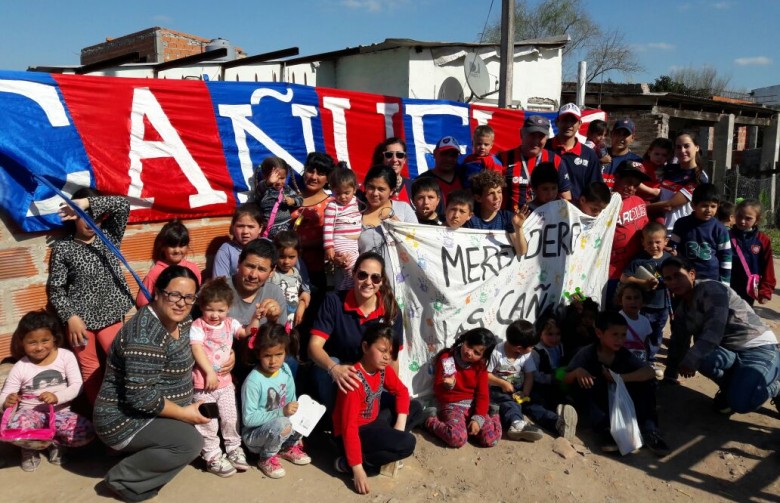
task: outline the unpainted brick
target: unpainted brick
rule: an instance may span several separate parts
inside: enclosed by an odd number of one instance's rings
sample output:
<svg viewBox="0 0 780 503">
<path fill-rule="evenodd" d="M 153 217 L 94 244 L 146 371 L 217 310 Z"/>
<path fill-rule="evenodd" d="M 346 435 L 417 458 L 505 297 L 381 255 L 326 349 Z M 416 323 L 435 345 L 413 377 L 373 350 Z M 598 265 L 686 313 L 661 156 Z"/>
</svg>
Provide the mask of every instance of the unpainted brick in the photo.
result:
<svg viewBox="0 0 780 503">
<path fill-rule="evenodd" d="M 46 284 L 34 284 L 13 291 L 13 320 L 9 320 L 12 324 L 22 316 L 28 312 L 45 308 L 47 303 Z"/>
<path fill-rule="evenodd" d="M 38 272 L 33 261 L 30 249 L 25 247 L 15 247 L 2 250 L 0 250 L 0 279 L 22 278 L 35 276 Z"/>
<path fill-rule="evenodd" d="M 12 334 L 10 333 L 4 333 L 0 335 L 0 360 L 5 358 L 11 356 L 10 345 Z"/>
</svg>

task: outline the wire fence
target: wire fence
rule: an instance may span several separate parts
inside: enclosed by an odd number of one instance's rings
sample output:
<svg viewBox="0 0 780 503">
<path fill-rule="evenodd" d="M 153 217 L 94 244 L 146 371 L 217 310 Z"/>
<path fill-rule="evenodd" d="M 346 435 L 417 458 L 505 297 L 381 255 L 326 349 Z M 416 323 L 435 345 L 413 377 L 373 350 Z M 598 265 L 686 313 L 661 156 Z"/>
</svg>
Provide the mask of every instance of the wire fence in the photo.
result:
<svg viewBox="0 0 780 503">
<path fill-rule="evenodd" d="M 764 226 L 775 227 L 780 227 L 780 223 L 777 220 L 780 215 L 780 200 L 772 202 L 772 190 L 773 186 L 776 182 L 772 175 L 754 176 L 745 176 L 739 174 L 739 169 L 727 169 L 724 181 L 724 198 L 729 201 L 737 202 L 743 199 L 756 199 L 761 202 L 763 211 L 762 219 Z"/>
</svg>

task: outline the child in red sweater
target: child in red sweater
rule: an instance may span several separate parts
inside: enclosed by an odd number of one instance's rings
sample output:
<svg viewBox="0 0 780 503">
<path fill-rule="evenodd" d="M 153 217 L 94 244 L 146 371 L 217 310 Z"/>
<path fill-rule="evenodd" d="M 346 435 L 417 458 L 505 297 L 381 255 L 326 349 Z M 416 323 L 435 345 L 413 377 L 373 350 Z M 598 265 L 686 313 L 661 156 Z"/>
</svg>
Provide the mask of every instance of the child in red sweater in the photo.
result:
<svg viewBox="0 0 780 503">
<path fill-rule="evenodd" d="M 355 491 L 363 495 L 369 492 L 367 472 L 378 473 L 381 466 L 412 456 L 417 440 L 408 430 L 420 424 L 422 409 L 418 401 L 410 400 L 408 390 L 391 366 L 394 336 L 392 326 L 376 325 L 367 329 L 361 343 L 363 355 L 360 361 L 354 365 L 361 385 L 347 392 L 339 391 L 333 415 L 333 434 L 337 441 L 343 442 L 344 456 L 337 458 L 335 465 L 336 470 L 342 473 L 353 473 Z M 395 397 L 395 414 L 389 409 L 380 409 L 380 401 L 384 390 Z"/>
<path fill-rule="evenodd" d="M 434 390 L 439 406 L 438 415 L 427 418 L 425 424 L 426 428 L 440 438 L 450 447 L 461 447 L 466 443 L 468 436 L 475 436 L 480 446 L 489 447 L 496 445 L 502 434 L 499 416 L 488 416 L 489 402 L 487 363 L 498 339 L 486 328 L 475 328 L 459 335 L 452 348 L 441 351 L 437 356 L 434 369 Z"/>
</svg>

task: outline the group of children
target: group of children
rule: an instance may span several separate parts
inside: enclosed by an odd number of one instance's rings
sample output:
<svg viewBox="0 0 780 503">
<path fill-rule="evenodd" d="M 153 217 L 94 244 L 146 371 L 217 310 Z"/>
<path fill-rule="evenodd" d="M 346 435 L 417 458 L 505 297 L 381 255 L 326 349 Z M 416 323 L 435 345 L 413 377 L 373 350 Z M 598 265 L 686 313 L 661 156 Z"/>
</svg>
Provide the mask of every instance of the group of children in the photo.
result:
<svg viewBox="0 0 780 503">
<path fill-rule="evenodd" d="M 643 159 L 629 155 L 635 125 L 625 119 L 614 124 L 611 149 L 603 145 L 605 134 L 599 121 L 592 121 L 588 136 L 603 166 L 604 180 L 588 183 L 573 203 L 590 218 L 600 215 L 616 192 L 623 200 L 615 244 L 607 298 L 602 312 L 590 298 L 573 302 L 560 320 L 548 312 L 534 324 L 520 319 L 508 326 L 503 343 L 487 329 L 470 329 L 436 356 L 433 390 L 439 406 L 422 412 L 389 364 L 393 335 L 382 329 L 368 330 L 362 342 L 363 357 L 356 365 L 363 385 L 354 393 L 340 394 L 332 432 L 344 439 L 345 457 L 337 459 L 337 471 L 361 465 L 378 466 L 388 461 L 379 447 L 376 453 L 356 452 L 354 439 L 364 434 L 360 427 L 378 421 L 381 390 L 395 395 L 395 418 L 374 435 L 372 446 L 393 443 L 396 452 L 413 452 L 414 438 L 407 430 L 420 423 L 449 446 L 460 447 L 472 436 L 483 446 L 495 446 L 505 430 L 509 439 L 531 441 L 542 438 L 542 430 L 571 439 L 576 431 L 578 411 L 586 413 L 606 452 L 617 450 L 609 434 L 607 386 L 612 380 L 610 370 L 620 374 L 634 400 L 645 444 L 659 456 L 670 452 L 658 429 L 653 385 L 660 371 L 653 368 L 672 303 L 659 275 L 660 264 L 674 254 L 684 255 L 695 263 L 698 277 L 716 279 L 729 284 L 750 303 L 768 301 L 775 286 L 769 239 L 758 230 L 762 206 L 755 200 L 742 201 L 728 215 L 714 186 L 705 182 L 694 157 L 695 138 L 684 132 L 674 142 L 661 138 L 652 143 Z M 213 279 L 204 283 L 197 296 L 201 315 L 192 325 L 190 335 L 195 363 L 193 381 L 197 399 L 218 404 L 218 418 L 198 428 L 205 440 L 202 455 L 209 472 L 225 477 L 250 468 L 241 444 L 259 457 L 258 467 L 270 479 L 285 475 L 280 458 L 300 466 L 311 462 L 289 420 L 298 408 L 294 372 L 284 358 L 298 355 L 291 345 L 312 298 L 298 255 L 298 240 L 291 214 L 302 202 L 290 169 L 280 158 L 267 158 L 260 167 L 255 201 L 237 207 L 231 222 L 232 240 L 220 247 L 214 259 Z M 530 212 L 560 197 L 559 174 L 555 162 L 539 162 L 530 174 L 527 205 L 510 207 L 508 185 L 497 158 L 491 154 L 494 134 L 486 125 L 475 130 L 473 154 L 465 160 L 470 171 L 457 163 L 460 146 L 452 136 L 440 140 L 434 153 L 436 168 L 412 182 L 410 198 L 420 224 L 509 232 L 518 257 L 527 251 L 522 225 Z M 60 347 L 63 335 L 56 318 L 41 311 L 25 314 L 13 336 L 12 351 L 18 360 L 0 394 L 3 408 L 20 407 L 12 425 L 41 425 L 50 404 L 54 406 L 58 432 L 48 457 L 53 464 L 61 461 L 61 446 L 80 446 L 94 438 L 88 420 L 70 411 L 68 405 L 81 389 L 81 378 L 72 353 Z M 260 310 L 246 327 L 228 316 L 234 293 L 228 284 L 244 245 L 263 236 L 273 240 L 279 255 L 270 281 L 284 289 L 289 311 L 276 323 L 259 324 Z M 347 257 L 350 269 L 358 255 L 357 239 L 362 229 L 358 182 L 353 171 L 340 165 L 328 176 L 333 199 L 327 204 L 323 225 L 325 257 L 331 262 L 337 253 Z M 185 259 L 190 237 L 184 224 L 174 220 L 163 227 L 154 243 L 154 266 L 144 282 L 151 291 L 158 274 L 169 265 L 184 265 L 200 276 L 199 268 Z M 234 340 L 243 340 L 249 349 L 243 357 L 253 368 L 241 386 L 239 415 L 233 378 L 219 371 L 230 357 Z M 24 449 L 21 468 L 34 471 L 40 461 L 37 451 Z M 357 491 L 367 490 L 366 471 L 353 470 Z M 350 289 L 352 278 L 348 273 L 335 284 L 338 289 Z M 149 301 L 139 294 L 139 309 Z M 675 151 L 680 163 L 669 164 Z"/>
</svg>

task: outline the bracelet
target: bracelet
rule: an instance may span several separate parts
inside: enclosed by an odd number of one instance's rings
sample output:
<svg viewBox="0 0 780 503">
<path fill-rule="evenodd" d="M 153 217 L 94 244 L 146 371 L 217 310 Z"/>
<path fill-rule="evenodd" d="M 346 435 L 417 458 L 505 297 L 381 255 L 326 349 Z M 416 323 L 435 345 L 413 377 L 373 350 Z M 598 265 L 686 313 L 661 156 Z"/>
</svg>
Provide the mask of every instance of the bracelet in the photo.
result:
<svg viewBox="0 0 780 503">
<path fill-rule="evenodd" d="M 338 363 L 334 363 L 327 371 L 328 375 L 331 375 L 329 376 L 333 377 L 331 373 L 334 368 L 338 365 Z"/>
</svg>

